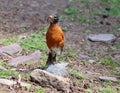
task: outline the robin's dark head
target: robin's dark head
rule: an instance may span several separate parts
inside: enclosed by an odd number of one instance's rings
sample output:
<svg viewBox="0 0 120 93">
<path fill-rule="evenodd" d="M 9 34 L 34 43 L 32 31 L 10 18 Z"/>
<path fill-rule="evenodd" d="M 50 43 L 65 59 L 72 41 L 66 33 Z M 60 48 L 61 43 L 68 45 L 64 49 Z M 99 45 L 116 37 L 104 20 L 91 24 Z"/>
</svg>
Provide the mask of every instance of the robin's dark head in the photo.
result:
<svg viewBox="0 0 120 93">
<path fill-rule="evenodd" d="M 51 14 L 48 18 L 50 22 L 51 23 L 55 24 L 58 23 L 59 19 L 57 15 L 52 16 Z"/>
</svg>

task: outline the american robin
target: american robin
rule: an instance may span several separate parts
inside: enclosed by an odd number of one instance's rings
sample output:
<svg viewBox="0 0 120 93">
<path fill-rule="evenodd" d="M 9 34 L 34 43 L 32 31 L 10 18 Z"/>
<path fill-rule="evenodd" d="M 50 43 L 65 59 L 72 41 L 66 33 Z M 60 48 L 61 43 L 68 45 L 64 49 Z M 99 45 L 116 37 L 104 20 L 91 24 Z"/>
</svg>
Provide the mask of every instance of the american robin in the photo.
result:
<svg viewBox="0 0 120 93">
<path fill-rule="evenodd" d="M 60 26 L 57 24 L 59 20 L 58 16 L 55 15 L 55 16 L 50 15 L 48 18 L 50 22 L 50 24 L 48 30 L 46 34 L 46 42 L 49 49 L 50 50 L 47 62 L 47 64 L 53 64 L 54 62 L 55 60 L 56 62 L 56 54 L 57 54 L 55 50 L 58 48 L 60 48 L 61 52 L 61 55 L 63 50 L 64 44 L 64 34 Z"/>
</svg>

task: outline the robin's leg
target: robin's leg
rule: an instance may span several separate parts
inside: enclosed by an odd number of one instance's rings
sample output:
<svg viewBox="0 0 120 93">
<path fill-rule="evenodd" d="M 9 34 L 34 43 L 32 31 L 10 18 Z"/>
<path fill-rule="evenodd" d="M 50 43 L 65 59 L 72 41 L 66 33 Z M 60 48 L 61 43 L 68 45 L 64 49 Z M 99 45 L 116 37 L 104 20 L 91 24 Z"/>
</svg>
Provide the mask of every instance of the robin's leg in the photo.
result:
<svg viewBox="0 0 120 93">
<path fill-rule="evenodd" d="M 53 63 L 56 62 L 56 52 L 54 51 L 53 50 L 52 55 Z"/>
<path fill-rule="evenodd" d="M 47 65 L 53 64 L 52 52 L 50 50 L 47 61 Z"/>
</svg>

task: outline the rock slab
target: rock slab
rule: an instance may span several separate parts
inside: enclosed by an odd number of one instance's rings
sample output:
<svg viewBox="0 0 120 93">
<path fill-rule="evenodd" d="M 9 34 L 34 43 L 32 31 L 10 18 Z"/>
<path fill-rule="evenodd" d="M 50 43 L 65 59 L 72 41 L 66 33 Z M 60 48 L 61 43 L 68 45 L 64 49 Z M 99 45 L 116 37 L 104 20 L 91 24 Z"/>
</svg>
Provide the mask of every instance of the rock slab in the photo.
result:
<svg viewBox="0 0 120 93">
<path fill-rule="evenodd" d="M 39 62 L 40 58 L 40 56 L 41 52 L 38 50 L 36 51 L 30 55 L 26 56 L 22 56 L 15 58 L 12 59 L 8 61 L 8 64 L 11 65 L 16 66 L 20 64 L 28 62 L 33 62 L 31 63 L 35 62 Z"/>
<path fill-rule="evenodd" d="M 32 71 L 30 75 L 31 79 L 31 81 L 37 82 L 38 83 L 42 86 L 52 86 L 58 90 L 64 91 L 64 93 L 69 93 L 70 83 L 70 79 L 59 76 L 54 75 L 44 70 L 39 69 L 35 69 L 37 70 Z"/>
<path fill-rule="evenodd" d="M 11 55 L 18 53 L 22 51 L 22 49 L 19 44 L 11 44 L 11 45 L 0 47 L 0 56 Z"/>
<path fill-rule="evenodd" d="M 4 79 L 0 78 L 0 84 L 7 85 L 8 86 L 12 86 L 16 84 L 17 84 L 17 82 L 12 80 Z M 27 87 L 32 85 L 30 85 L 30 84 L 25 82 L 21 82 L 21 86 Z"/>
<path fill-rule="evenodd" d="M 59 62 L 61 63 L 53 64 L 50 65 L 45 69 L 46 71 L 58 76 L 68 76 L 68 71 L 67 67 L 68 63 L 64 62 Z"/>
<path fill-rule="evenodd" d="M 117 78 L 113 77 L 104 76 L 100 76 L 99 79 L 104 80 L 110 81 L 108 80 L 113 81 L 115 82 L 118 81 Z"/>
<path fill-rule="evenodd" d="M 99 42 L 106 42 L 115 40 L 117 38 L 112 34 L 90 34 L 88 37 L 88 38 L 90 41 Z"/>
</svg>

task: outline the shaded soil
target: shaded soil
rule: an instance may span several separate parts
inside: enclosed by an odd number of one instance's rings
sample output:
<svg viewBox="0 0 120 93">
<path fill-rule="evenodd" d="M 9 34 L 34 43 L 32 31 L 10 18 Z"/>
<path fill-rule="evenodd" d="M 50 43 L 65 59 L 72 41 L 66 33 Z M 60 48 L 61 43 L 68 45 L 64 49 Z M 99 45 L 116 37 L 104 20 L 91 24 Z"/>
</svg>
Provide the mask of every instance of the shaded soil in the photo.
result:
<svg viewBox="0 0 120 93">
<path fill-rule="evenodd" d="M 120 64 L 120 58 L 119 53 L 120 55 L 120 49 L 116 48 L 115 46 L 116 42 L 120 42 L 120 32 L 117 31 L 118 27 L 120 23 L 120 17 L 112 16 L 114 15 L 109 15 L 107 19 L 102 17 L 104 13 L 106 7 L 110 6 L 106 4 L 105 4 L 98 0 L 91 0 L 91 2 L 87 3 L 82 3 L 83 0 L 76 0 L 72 2 L 70 2 L 67 0 L 62 0 L 58 1 L 54 0 L 28 0 L 30 1 L 24 0 L 1 0 L 0 3 L 0 39 L 7 38 L 5 37 L 10 35 L 14 36 L 17 36 L 23 34 L 28 34 L 34 32 L 40 32 L 39 27 L 41 26 L 43 27 L 48 25 L 46 19 L 49 14 L 56 14 L 62 15 L 63 18 L 60 20 L 59 24 L 62 28 L 67 27 L 67 31 L 63 33 L 65 33 L 65 50 L 64 50 L 66 54 L 70 52 L 71 52 L 75 53 L 75 57 L 71 58 L 70 56 L 67 60 L 69 63 L 69 69 L 74 69 L 81 73 L 85 74 L 86 78 L 81 79 L 77 79 L 77 78 L 73 76 L 69 76 L 72 81 L 70 93 L 89 93 L 85 91 L 89 88 L 92 92 L 91 93 L 100 93 L 103 89 L 104 88 L 110 86 L 114 86 L 113 89 L 117 90 L 113 93 L 120 93 L 117 91 L 119 86 L 120 87 L 118 82 L 111 82 L 113 83 L 106 82 L 99 80 L 98 76 L 107 76 L 120 77 L 120 74 L 116 74 L 120 70 L 120 66 L 114 67 L 110 66 L 112 65 L 107 65 L 100 63 L 101 59 L 105 57 L 106 55 L 108 56 L 112 56 L 114 62 L 116 62 Z M 111 42 L 92 42 L 87 39 L 88 34 L 93 34 L 95 33 L 110 33 L 114 34 L 117 38 L 115 41 Z M 32 84 L 33 84 L 31 89 L 29 90 L 23 89 L 18 92 L 19 93 L 23 92 L 26 93 L 35 93 L 36 90 L 42 88 L 39 85 L 29 81 L 29 78 L 25 79 L 22 79 L 27 81 Z M 77 9 L 77 13 L 71 16 L 65 13 L 64 10 L 69 7 L 73 7 Z M 60 91 L 58 91 L 54 88 L 50 86 L 48 87 L 44 87 L 46 91 L 46 93 L 58 93 L 63 93 Z M 9 93 L 12 91 L 9 87 L 1 85 L 0 86 L 0 91 L 6 91 Z M 90 63 L 88 59 L 85 59 L 81 58 L 80 54 L 89 56 L 91 60 L 92 59 L 96 62 Z M 83 16 L 87 19 L 91 19 L 95 21 L 93 22 L 89 21 L 89 22 L 84 21 L 77 18 L 79 16 Z M 39 64 L 32 64 L 28 67 L 24 66 L 19 66 L 19 68 L 36 68 L 32 66 L 36 66 Z M 119 56 L 119 57 L 115 58 L 115 56 Z M 73 20 L 70 19 L 73 18 Z"/>
</svg>

